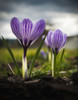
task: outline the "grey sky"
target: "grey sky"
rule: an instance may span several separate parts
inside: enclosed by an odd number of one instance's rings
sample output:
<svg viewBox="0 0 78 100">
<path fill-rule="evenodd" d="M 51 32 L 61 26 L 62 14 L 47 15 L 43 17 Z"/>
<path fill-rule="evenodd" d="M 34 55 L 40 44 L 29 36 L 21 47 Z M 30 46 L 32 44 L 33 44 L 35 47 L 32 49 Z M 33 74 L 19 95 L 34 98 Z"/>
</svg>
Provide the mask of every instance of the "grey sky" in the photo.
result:
<svg viewBox="0 0 78 100">
<path fill-rule="evenodd" d="M 10 22 L 11 18 L 15 16 L 16 17 L 18 17 L 21 22 L 24 18 L 29 18 L 34 22 L 35 22 L 40 19 L 45 19 L 46 23 L 47 23 L 46 28 L 46 29 L 50 29 L 54 30 L 58 28 L 62 30 L 64 32 L 68 34 L 66 35 L 73 35 L 78 34 L 78 0 L 0 0 L 0 35 L 2 35 L 6 38 L 15 38 L 15 37 L 11 30 L 10 26 Z"/>
</svg>

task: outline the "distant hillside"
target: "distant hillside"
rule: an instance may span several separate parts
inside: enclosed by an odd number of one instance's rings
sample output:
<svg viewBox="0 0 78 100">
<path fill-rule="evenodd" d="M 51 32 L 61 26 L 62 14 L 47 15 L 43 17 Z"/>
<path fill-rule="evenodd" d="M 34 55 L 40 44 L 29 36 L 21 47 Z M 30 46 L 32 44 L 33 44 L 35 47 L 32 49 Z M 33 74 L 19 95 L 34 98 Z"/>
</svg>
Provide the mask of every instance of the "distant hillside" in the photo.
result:
<svg viewBox="0 0 78 100">
<path fill-rule="evenodd" d="M 68 37 L 67 42 L 65 46 L 65 48 L 72 49 L 78 49 L 78 35 L 74 36 L 72 36 Z"/>
<path fill-rule="evenodd" d="M 7 42 L 9 46 L 14 48 L 15 47 L 21 47 L 21 46 L 18 40 L 16 39 L 6 39 Z M 42 36 L 40 36 L 39 39 L 37 39 L 35 43 L 31 46 L 29 47 L 37 47 L 40 43 L 42 39 Z M 0 48 L 5 46 L 4 45 L 4 44 L 2 40 L 0 38 Z M 48 33 L 48 31 L 46 29 L 42 35 L 44 35 Z"/>
<path fill-rule="evenodd" d="M 65 47 L 68 48 L 69 47 L 70 49 L 70 45 L 72 48 L 72 46 L 76 46 L 78 42 L 78 35 L 74 36 L 71 36 L 67 37 L 67 42 Z M 21 47 L 21 45 L 17 39 L 12 40 L 14 39 L 6 39 L 7 42 L 9 46 L 13 48 L 16 47 Z M 39 36 L 41 37 L 37 40 L 36 41 L 32 46 L 29 47 L 38 47 L 42 39 L 42 36 Z M 0 38 L 0 48 L 3 47 L 5 47 L 3 42 Z M 43 34 L 47 34 L 47 30 L 46 32 L 45 30 Z M 45 44 L 44 45 L 45 47 Z"/>
</svg>

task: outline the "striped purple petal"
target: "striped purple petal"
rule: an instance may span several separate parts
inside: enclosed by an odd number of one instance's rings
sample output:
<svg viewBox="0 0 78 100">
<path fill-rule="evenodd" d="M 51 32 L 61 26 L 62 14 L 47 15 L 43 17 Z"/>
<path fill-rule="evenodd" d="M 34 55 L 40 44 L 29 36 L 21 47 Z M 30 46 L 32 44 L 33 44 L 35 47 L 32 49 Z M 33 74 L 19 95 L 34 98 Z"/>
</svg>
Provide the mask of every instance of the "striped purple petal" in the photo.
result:
<svg viewBox="0 0 78 100">
<path fill-rule="evenodd" d="M 60 50 L 65 44 L 67 40 L 67 34 L 63 34 L 63 42 L 60 48 L 59 47 L 59 52 Z"/>
<path fill-rule="evenodd" d="M 51 37 L 53 33 L 51 29 L 48 33 L 47 38 L 47 39 L 49 46 L 51 46 L 52 48 Z"/>
<path fill-rule="evenodd" d="M 36 39 L 42 34 L 45 28 L 45 21 L 43 20 L 38 21 L 35 25 L 34 23 L 31 34 L 30 40 L 34 41 Z"/>
<path fill-rule="evenodd" d="M 64 46 L 67 40 L 67 34 L 64 34 L 63 38 L 63 42 L 62 47 Z"/>
<path fill-rule="evenodd" d="M 20 41 L 21 39 L 21 35 L 19 30 L 20 26 L 20 24 L 19 20 L 15 17 L 13 18 L 12 19 L 10 23 L 11 24 L 11 28 L 13 32 Z"/>
<path fill-rule="evenodd" d="M 61 46 L 63 43 L 63 33 L 59 30 L 58 29 L 52 34 L 54 34 L 53 37 L 53 41 L 52 39 L 53 44 L 53 48 L 54 50 L 57 49 L 58 50 Z"/>
<path fill-rule="evenodd" d="M 47 38 L 47 36 L 44 42 L 48 47 L 49 45 Z"/>
<path fill-rule="evenodd" d="M 28 45 L 31 34 L 32 26 L 33 28 L 33 23 L 28 19 L 24 19 L 21 23 L 20 28 L 20 32 L 22 36 L 23 45 L 27 45 L 26 44 Z M 25 43 L 25 41 L 26 41 L 26 42 Z"/>
</svg>

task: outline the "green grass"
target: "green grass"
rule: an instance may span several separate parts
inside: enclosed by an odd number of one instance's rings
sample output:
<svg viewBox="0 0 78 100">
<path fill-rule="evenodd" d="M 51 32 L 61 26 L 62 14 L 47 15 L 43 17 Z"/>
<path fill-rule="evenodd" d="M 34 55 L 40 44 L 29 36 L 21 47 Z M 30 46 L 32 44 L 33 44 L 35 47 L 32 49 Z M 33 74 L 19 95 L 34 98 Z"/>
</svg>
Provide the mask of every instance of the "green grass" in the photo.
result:
<svg viewBox="0 0 78 100">
<path fill-rule="evenodd" d="M 57 63 L 56 70 L 60 69 L 58 70 L 63 71 L 67 71 L 69 72 L 65 74 L 69 75 L 73 72 L 72 69 L 75 69 L 75 65 L 70 64 L 73 62 L 72 59 L 73 58 L 77 56 L 78 56 L 78 49 L 74 50 L 68 50 L 66 49 L 65 51 L 61 65 L 59 65 L 60 57 L 61 57 L 62 49 L 60 52 L 57 56 Z M 40 54 L 39 55 L 36 60 L 37 63 L 38 61 L 40 65 L 36 68 L 34 68 L 32 75 L 32 76 L 37 78 L 41 76 L 45 75 L 49 73 L 50 75 L 51 71 L 51 66 L 47 59 L 43 59 Z M 13 62 L 9 53 L 7 49 L 5 48 L 0 48 L 0 65 L 4 64 L 8 65 L 6 64 Z M 12 51 L 15 57 L 18 62 L 22 62 L 23 50 L 22 48 L 11 48 Z M 27 56 L 28 62 L 31 61 L 34 56 L 36 52 L 37 48 L 29 48 L 27 52 Z M 42 50 L 47 51 L 47 48 L 42 48 Z M 4 69 L 5 73 L 6 73 L 6 72 Z M 78 69 L 78 64 L 77 67 Z M 1 75 L 1 70 L 0 73 Z"/>
<path fill-rule="evenodd" d="M 4 63 L 5 64 L 11 62 L 12 62 L 11 56 L 10 55 L 7 49 L 5 48 L 0 48 L 0 64 Z M 17 61 L 21 61 L 23 54 L 23 49 L 21 48 L 11 48 L 12 51 Z M 31 50 L 33 49 L 28 49 L 27 53 L 28 59 L 30 59 L 31 60 L 34 55 L 36 51 L 36 49 Z"/>
</svg>

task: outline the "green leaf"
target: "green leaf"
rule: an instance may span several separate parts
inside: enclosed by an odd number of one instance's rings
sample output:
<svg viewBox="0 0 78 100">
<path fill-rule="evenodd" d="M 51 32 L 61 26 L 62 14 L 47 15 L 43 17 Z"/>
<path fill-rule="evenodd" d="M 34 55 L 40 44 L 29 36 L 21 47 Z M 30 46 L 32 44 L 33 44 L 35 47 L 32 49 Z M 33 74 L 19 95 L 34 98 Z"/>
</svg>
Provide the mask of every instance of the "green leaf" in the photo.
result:
<svg viewBox="0 0 78 100">
<path fill-rule="evenodd" d="M 32 72 L 32 70 L 34 66 L 35 61 L 40 51 L 43 44 L 46 37 L 47 36 L 45 36 L 41 43 L 40 44 L 40 45 L 37 50 L 35 55 L 32 60 L 31 65 L 30 63 L 29 75 L 30 76 Z"/>
<path fill-rule="evenodd" d="M 12 59 L 15 65 L 19 75 L 21 75 L 19 68 L 19 67 L 14 56 L 12 52 L 5 39 L 4 38 L 3 36 L 2 39 L 6 47 L 9 52 Z"/>
<path fill-rule="evenodd" d="M 61 63 L 64 55 L 65 49 L 66 48 L 64 48 L 61 55 L 60 59 L 60 63 Z"/>
</svg>

